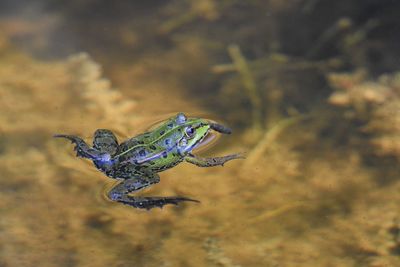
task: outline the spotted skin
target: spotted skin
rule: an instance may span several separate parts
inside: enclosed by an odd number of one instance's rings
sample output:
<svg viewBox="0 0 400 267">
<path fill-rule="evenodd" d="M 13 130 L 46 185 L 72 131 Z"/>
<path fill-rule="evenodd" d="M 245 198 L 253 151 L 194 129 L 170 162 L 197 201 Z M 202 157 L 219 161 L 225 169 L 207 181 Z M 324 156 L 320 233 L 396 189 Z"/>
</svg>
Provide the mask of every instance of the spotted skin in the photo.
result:
<svg viewBox="0 0 400 267">
<path fill-rule="evenodd" d="M 95 166 L 108 177 L 121 180 L 120 182 L 109 191 L 108 196 L 111 200 L 140 209 L 149 209 L 170 204 L 177 205 L 181 202 L 187 201 L 198 202 L 192 199 L 178 196 L 170 197 L 139 197 L 130 195 L 130 193 L 136 192 L 159 182 L 159 177 L 157 173 L 173 167 L 184 161 L 202 167 L 209 167 L 221 165 L 230 160 L 244 158 L 239 154 L 233 154 L 222 157 L 208 158 L 197 157 L 190 152 L 206 137 L 211 129 L 224 134 L 230 134 L 231 130 L 225 126 L 200 118 L 187 118 L 182 112 L 177 115 L 168 119 L 157 128 L 129 139 L 119 144 L 117 139 L 111 131 L 106 129 L 97 129 L 94 135 L 93 147 L 88 146 L 80 137 L 72 135 L 58 134 L 53 137 L 69 139 L 75 146 L 77 156 L 92 160 Z"/>
</svg>

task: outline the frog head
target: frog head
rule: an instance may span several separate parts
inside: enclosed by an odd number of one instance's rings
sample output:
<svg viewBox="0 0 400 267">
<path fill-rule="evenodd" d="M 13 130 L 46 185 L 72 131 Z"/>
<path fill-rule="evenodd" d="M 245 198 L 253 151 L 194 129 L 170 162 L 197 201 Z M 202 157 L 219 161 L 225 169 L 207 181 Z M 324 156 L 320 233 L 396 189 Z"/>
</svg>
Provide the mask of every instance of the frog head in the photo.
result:
<svg viewBox="0 0 400 267">
<path fill-rule="evenodd" d="M 182 134 L 177 144 L 177 148 L 180 155 L 185 155 L 189 153 L 196 147 L 201 143 L 211 130 L 221 133 L 226 134 L 230 134 L 232 130 L 222 125 L 217 123 L 206 119 L 200 118 L 187 118 L 183 113 L 179 113 L 176 117 L 176 123 Z"/>
</svg>

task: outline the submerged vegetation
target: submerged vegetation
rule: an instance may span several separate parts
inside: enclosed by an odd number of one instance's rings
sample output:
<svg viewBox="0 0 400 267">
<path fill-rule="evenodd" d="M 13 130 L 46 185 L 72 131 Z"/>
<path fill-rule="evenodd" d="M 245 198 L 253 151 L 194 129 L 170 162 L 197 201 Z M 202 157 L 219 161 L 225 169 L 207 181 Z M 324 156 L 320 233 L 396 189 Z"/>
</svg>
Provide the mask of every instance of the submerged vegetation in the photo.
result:
<svg viewBox="0 0 400 267">
<path fill-rule="evenodd" d="M 392 1 L 331 1 L 317 0 L 275 1 L 127 1 L 115 3 L 111 1 L 70 1 L 66 3 L 43 0 L 34 5 L 27 2 L 23 5 L 0 3 L 0 216 L 0 266 L 229 266 L 400 266 L 400 243 L 399 234 L 400 186 L 398 161 L 400 156 L 399 120 L 400 92 L 398 35 L 400 2 Z M 225 121 L 236 134 L 213 149 L 212 155 L 246 150 L 246 160 L 220 168 L 204 169 L 183 165 L 161 174 L 161 183 L 151 188 L 151 195 L 185 195 L 198 197 L 202 204 L 142 212 L 110 203 L 100 197 L 106 178 L 97 173 L 83 160 L 77 161 L 67 145 L 61 146 L 50 137 L 58 131 L 90 137 L 96 128 L 108 128 L 120 134 L 119 139 L 142 132 L 150 125 L 179 111 Z"/>
</svg>

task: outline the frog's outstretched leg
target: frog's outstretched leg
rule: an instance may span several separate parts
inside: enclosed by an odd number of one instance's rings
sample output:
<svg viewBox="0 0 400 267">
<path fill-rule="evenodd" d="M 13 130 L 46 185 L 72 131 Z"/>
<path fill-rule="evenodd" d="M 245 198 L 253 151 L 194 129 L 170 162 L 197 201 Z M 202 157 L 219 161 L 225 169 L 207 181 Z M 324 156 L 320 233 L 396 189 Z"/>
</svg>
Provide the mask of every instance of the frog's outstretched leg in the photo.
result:
<svg viewBox="0 0 400 267">
<path fill-rule="evenodd" d="M 110 153 L 105 153 L 93 148 L 89 147 L 84 140 L 77 136 L 71 135 L 59 134 L 54 135 L 55 138 L 65 138 L 71 141 L 71 143 L 75 144 L 75 148 L 73 149 L 77 152 L 77 156 L 80 157 L 87 158 L 93 160 L 104 162 L 106 162 L 110 161 L 111 157 Z"/>
<path fill-rule="evenodd" d="M 116 137 L 110 130 L 104 129 L 97 129 L 94 134 L 93 143 L 93 148 L 101 152 L 110 154 L 111 156 L 115 155 L 118 151 L 118 142 Z"/>
<path fill-rule="evenodd" d="M 228 161 L 235 159 L 241 159 L 245 158 L 242 154 L 238 153 L 239 154 L 233 154 L 221 157 L 205 158 L 199 157 L 192 154 L 189 154 L 189 155 L 185 157 L 185 161 L 192 164 L 196 165 L 200 167 L 209 167 L 221 165 L 222 166 Z"/>
<path fill-rule="evenodd" d="M 142 189 L 151 185 L 159 182 L 159 177 L 156 173 L 149 176 L 145 175 L 146 178 L 139 177 L 135 177 L 125 180 L 114 187 L 110 191 L 108 195 L 111 200 L 119 202 L 123 204 L 129 205 L 136 208 L 144 209 L 148 210 L 155 207 L 162 207 L 167 204 L 172 204 L 177 205 L 183 201 L 189 201 L 197 202 L 199 201 L 183 197 L 136 197 L 128 195 L 129 193 L 141 190 Z"/>
<path fill-rule="evenodd" d="M 177 205 L 181 202 L 185 201 L 200 202 L 197 200 L 191 199 L 183 197 L 139 197 L 125 196 L 126 200 L 118 200 L 118 202 L 135 207 L 136 208 L 145 209 L 149 210 L 155 207 L 157 207 L 161 208 L 165 205 L 168 204 L 172 204 Z"/>
</svg>

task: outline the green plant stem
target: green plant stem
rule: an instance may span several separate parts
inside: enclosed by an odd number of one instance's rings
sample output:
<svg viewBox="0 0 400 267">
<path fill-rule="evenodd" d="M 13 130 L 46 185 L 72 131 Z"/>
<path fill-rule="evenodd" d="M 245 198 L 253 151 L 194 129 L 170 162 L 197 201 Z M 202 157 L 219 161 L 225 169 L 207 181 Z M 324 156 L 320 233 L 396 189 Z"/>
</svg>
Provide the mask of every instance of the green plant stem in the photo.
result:
<svg viewBox="0 0 400 267">
<path fill-rule="evenodd" d="M 256 84 L 252 75 L 249 67 L 245 58 L 242 54 L 238 45 L 230 45 L 228 48 L 228 52 L 231 58 L 236 69 L 239 73 L 241 77 L 244 89 L 245 89 L 248 96 L 250 100 L 252 107 L 253 127 L 257 129 L 262 129 L 262 111 L 261 107 L 262 103 L 257 88 Z"/>
</svg>

